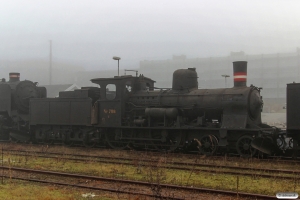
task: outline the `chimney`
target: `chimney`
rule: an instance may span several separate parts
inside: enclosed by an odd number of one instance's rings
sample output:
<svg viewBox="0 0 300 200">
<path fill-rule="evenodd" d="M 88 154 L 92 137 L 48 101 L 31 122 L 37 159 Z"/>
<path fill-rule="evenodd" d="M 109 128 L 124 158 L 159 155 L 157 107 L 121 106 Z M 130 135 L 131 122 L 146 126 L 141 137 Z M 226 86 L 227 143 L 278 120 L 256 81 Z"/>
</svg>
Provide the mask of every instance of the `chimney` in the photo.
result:
<svg viewBox="0 0 300 200">
<path fill-rule="evenodd" d="M 15 72 L 11 72 L 10 74 L 9 72 L 9 82 L 13 82 L 20 81 L 20 73 Z"/>
<path fill-rule="evenodd" d="M 245 61 L 235 61 L 237 62 L 233 62 L 233 69 L 234 83 L 234 87 L 244 87 L 246 86 L 247 78 L 247 62 Z"/>
</svg>

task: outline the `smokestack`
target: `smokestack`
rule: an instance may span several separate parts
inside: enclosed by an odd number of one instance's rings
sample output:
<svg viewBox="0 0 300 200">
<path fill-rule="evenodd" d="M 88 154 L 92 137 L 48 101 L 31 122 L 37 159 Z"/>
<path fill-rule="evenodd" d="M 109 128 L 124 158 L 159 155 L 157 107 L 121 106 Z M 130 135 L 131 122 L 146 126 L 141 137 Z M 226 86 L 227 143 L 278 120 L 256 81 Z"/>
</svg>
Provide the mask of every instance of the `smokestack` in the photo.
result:
<svg viewBox="0 0 300 200">
<path fill-rule="evenodd" d="M 20 73 L 15 72 L 11 72 L 10 74 L 9 72 L 9 82 L 13 82 L 20 81 Z"/>
<path fill-rule="evenodd" d="M 233 67 L 234 83 L 234 87 L 241 87 L 246 86 L 247 78 L 247 62 L 245 61 L 235 61 L 237 62 L 233 62 Z"/>
</svg>

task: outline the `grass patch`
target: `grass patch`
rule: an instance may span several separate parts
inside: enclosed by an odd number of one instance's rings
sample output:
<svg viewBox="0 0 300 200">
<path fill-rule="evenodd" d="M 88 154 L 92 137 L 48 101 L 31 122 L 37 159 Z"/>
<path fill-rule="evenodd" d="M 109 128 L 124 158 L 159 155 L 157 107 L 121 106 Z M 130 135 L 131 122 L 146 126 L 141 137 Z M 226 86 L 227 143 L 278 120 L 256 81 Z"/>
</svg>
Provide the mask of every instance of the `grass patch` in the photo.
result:
<svg viewBox="0 0 300 200">
<path fill-rule="evenodd" d="M 109 200 L 116 199 L 113 194 L 106 193 L 99 191 L 88 191 L 70 187 L 63 187 L 47 185 L 34 183 L 26 182 L 15 180 L 9 180 L 4 184 L 0 184 L 0 199 L 4 199 L 17 200 L 21 199 L 24 200 L 80 200 L 87 199 L 82 196 L 82 194 L 91 193 L 95 194 L 94 200 Z"/>
<path fill-rule="evenodd" d="M 48 170 L 72 173 L 84 174 L 96 176 L 110 177 L 144 181 L 155 183 L 166 183 L 187 186 L 201 187 L 210 188 L 231 190 L 236 191 L 237 185 L 237 176 L 233 175 L 192 171 L 173 170 L 159 167 L 159 160 L 156 167 L 152 167 L 142 166 L 137 163 L 133 163 L 130 165 L 108 164 L 90 161 L 88 162 L 78 162 L 55 158 L 43 158 L 27 156 L 4 155 L 4 165 L 7 166 L 23 167 L 41 170 Z M 300 193 L 299 180 L 297 179 L 293 180 L 275 179 L 257 177 L 239 176 L 239 191 L 253 193 L 272 195 L 274 195 L 278 192 L 296 192 Z"/>
</svg>

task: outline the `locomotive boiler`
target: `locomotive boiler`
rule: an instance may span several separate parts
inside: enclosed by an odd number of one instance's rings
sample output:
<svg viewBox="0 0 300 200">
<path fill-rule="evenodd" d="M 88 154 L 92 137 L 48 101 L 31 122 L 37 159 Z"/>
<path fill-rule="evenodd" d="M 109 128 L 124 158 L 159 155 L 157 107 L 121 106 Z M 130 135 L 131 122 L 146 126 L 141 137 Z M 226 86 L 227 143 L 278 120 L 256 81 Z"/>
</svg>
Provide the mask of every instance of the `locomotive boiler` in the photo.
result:
<svg viewBox="0 0 300 200">
<path fill-rule="evenodd" d="M 130 97 L 128 101 L 130 104 L 138 106 L 146 106 L 145 115 L 140 117 L 146 117 L 151 118 L 151 121 L 159 123 L 166 113 L 166 119 L 176 119 L 177 124 L 169 124 L 168 126 L 178 125 L 176 126 L 188 125 L 202 127 L 218 127 L 222 129 L 227 129 L 258 128 L 261 124 L 261 114 L 263 103 L 260 94 L 260 89 L 251 85 L 250 87 L 246 87 L 246 62 L 234 62 L 234 88 L 208 89 L 198 89 L 197 73 L 194 68 L 176 70 L 173 75 L 173 80 L 172 89 L 163 91 L 149 92 L 141 91 L 137 92 Z M 143 99 L 153 99 L 153 101 L 146 101 Z M 172 114 L 168 114 L 169 110 Z"/>
</svg>

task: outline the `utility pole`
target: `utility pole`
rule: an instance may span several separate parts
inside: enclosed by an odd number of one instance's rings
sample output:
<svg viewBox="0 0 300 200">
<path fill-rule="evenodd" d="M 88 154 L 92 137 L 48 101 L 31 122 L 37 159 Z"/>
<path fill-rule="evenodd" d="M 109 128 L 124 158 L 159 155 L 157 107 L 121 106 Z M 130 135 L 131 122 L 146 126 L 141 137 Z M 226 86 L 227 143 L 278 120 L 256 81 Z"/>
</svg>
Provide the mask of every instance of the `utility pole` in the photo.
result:
<svg viewBox="0 0 300 200">
<path fill-rule="evenodd" d="M 261 57 L 261 87 L 264 87 L 264 54 L 262 54 Z"/>
<path fill-rule="evenodd" d="M 230 75 L 224 74 L 225 75 L 220 75 L 225 78 L 225 88 L 227 88 L 227 82 L 226 78 L 230 77 Z"/>
<path fill-rule="evenodd" d="M 118 62 L 118 77 L 119 75 L 119 60 L 122 58 L 115 56 L 114 55 L 113 60 L 117 60 Z"/>
<path fill-rule="evenodd" d="M 52 85 L 52 40 L 50 40 L 50 46 L 49 61 L 49 85 Z"/>
<path fill-rule="evenodd" d="M 280 63 L 279 58 L 279 53 L 277 53 L 277 58 L 276 73 L 276 84 L 277 98 L 279 98 L 279 61 Z"/>
<path fill-rule="evenodd" d="M 298 47 L 297 50 L 297 71 L 298 69 L 297 78 L 298 83 L 300 81 L 299 78 L 300 80 L 299 75 L 299 70 L 300 64 L 299 60 L 300 56 L 299 58 L 300 54 L 298 53 L 300 53 L 300 49 Z"/>
</svg>

